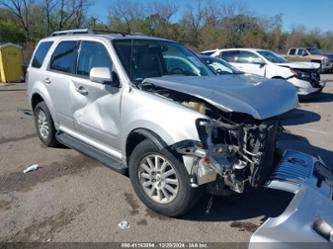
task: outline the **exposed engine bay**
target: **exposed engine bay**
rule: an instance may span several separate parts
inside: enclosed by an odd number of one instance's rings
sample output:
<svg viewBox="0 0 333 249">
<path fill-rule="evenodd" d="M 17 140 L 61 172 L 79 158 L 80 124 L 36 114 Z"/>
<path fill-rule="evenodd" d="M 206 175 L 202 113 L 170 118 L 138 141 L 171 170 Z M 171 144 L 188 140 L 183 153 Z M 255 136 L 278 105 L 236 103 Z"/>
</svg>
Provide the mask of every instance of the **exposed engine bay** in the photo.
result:
<svg viewBox="0 0 333 249">
<path fill-rule="evenodd" d="M 245 191 L 247 187 L 257 187 L 265 183 L 273 171 L 275 166 L 276 139 L 279 126 L 278 117 L 275 117 L 263 120 L 256 120 L 247 114 L 234 112 L 224 112 L 214 106 L 199 98 L 172 90 L 156 86 L 148 83 L 144 83 L 140 87 L 145 90 L 177 102 L 187 107 L 195 110 L 208 117 L 207 119 L 198 119 L 196 123 L 200 141 L 186 140 L 180 142 L 173 145 L 172 149 L 183 155 L 194 157 L 192 168 L 192 177 L 194 177 L 194 183 L 201 185 L 207 183 L 214 184 L 213 189 L 230 189 L 236 192 L 241 193 Z M 205 169 L 204 168 L 212 169 L 216 176 L 204 181 L 200 181 L 200 176 Z"/>
</svg>

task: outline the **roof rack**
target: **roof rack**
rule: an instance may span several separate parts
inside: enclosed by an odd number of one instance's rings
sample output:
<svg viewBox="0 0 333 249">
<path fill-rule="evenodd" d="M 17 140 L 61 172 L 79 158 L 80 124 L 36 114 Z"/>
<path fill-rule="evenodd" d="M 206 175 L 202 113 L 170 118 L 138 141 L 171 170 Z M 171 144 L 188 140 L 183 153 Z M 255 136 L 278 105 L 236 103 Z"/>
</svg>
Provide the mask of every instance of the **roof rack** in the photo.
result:
<svg viewBox="0 0 333 249">
<path fill-rule="evenodd" d="M 129 35 L 127 34 L 129 33 L 125 33 L 118 31 L 112 31 L 107 29 L 103 30 L 82 29 L 81 29 L 73 29 L 69 30 L 65 30 L 57 31 L 53 32 L 50 36 L 52 37 L 56 36 L 71 35 L 91 34 L 119 34 L 123 36 Z"/>
</svg>

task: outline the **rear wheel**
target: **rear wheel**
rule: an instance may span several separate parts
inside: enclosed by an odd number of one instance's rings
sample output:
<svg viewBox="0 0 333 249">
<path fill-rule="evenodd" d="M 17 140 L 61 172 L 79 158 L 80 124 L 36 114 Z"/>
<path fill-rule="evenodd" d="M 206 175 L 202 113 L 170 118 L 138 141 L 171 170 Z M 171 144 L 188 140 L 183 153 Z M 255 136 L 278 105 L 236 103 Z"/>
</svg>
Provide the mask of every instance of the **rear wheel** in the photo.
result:
<svg viewBox="0 0 333 249">
<path fill-rule="evenodd" d="M 45 103 L 46 102 L 41 102 L 36 105 L 36 106 L 34 110 L 35 126 L 36 126 L 37 133 L 40 139 L 46 146 L 50 147 L 54 147 L 58 145 L 59 144 L 55 137 L 56 131 L 51 115 L 48 108 Z"/>
<path fill-rule="evenodd" d="M 138 196 L 145 205 L 151 209 L 161 214 L 174 217 L 180 216 L 184 214 L 195 204 L 199 197 L 198 192 L 202 189 L 195 189 L 190 186 L 190 178 L 182 162 L 171 153 L 167 151 L 160 151 L 150 140 L 144 140 L 135 148 L 130 157 L 129 164 L 129 168 L 130 178 L 134 189 Z"/>
</svg>

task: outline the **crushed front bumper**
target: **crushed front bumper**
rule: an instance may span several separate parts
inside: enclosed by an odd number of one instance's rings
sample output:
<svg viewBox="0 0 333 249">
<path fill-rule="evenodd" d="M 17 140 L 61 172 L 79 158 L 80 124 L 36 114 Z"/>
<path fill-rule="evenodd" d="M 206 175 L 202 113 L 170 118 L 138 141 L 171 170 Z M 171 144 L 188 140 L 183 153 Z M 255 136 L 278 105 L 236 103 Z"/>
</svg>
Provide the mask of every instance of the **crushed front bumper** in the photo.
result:
<svg viewBox="0 0 333 249">
<path fill-rule="evenodd" d="M 248 249 L 275 248 L 282 248 L 286 249 L 297 248 L 333 248 L 333 202 L 332 198 L 333 180 L 333 170 L 325 165 L 322 160 L 300 152 L 286 151 L 283 157 L 272 176 L 270 181 L 267 182 L 266 187 L 294 193 L 294 197 L 284 212 L 278 217 L 267 219 L 256 232 L 252 235 Z M 324 226 L 318 228 L 318 222 L 323 222 Z M 311 247 L 303 247 L 306 242 Z"/>
<path fill-rule="evenodd" d="M 324 88 L 326 84 L 325 82 L 320 82 L 318 86 L 315 87 L 308 81 L 296 78 L 297 77 L 293 77 L 287 80 L 294 85 L 297 89 L 297 93 L 299 97 L 304 98 L 308 98 L 313 97 L 316 95 L 320 94 L 321 92 Z"/>
</svg>

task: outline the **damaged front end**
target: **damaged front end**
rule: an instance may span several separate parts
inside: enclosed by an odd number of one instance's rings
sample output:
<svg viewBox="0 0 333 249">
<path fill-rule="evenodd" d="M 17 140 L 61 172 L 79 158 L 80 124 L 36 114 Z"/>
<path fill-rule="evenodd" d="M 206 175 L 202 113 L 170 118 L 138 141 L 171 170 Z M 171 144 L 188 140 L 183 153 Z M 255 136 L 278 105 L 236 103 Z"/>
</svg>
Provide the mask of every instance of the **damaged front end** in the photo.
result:
<svg viewBox="0 0 333 249">
<path fill-rule="evenodd" d="M 264 183 L 271 174 L 274 168 L 275 149 L 277 132 L 279 127 L 278 119 L 275 118 L 264 121 L 256 121 L 250 118 L 248 122 L 238 122 L 222 117 L 216 120 L 197 119 L 196 125 L 201 142 L 188 140 L 177 143 L 173 145 L 173 149 L 181 154 L 195 157 L 192 169 L 192 177 L 196 178 L 194 181 L 199 185 L 206 183 L 200 179 L 207 170 L 203 167 L 211 168 L 216 173 L 215 182 L 219 188 L 225 189 L 225 186 L 236 192 L 241 193 L 248 187 L 256 187 Z M 247 116 L 243 115 L 242 119 L 246 120 Z M 214 178 L 209 178 L 208 181 Z"/>
<path fill-rule="evenodd" d="M 257 187 L 265 182 L 274 170 L 276 150 L 276 140 L 279 127 L 279 116 L 284 113 L 294 108 L 297 103 L 296 91 L 284 82 L 275 81 L 269 82 L 262 78 L 216 77 L 173 77 L 152 78 L 144 80 L 140 86 L 142 90 L 158 95 L 203 114 L 195 121 L 199 139 L 185 140 L 172 145 L 171 149 L 182 155 L 186 167 L 191 176 L 192 186 L 208 184 L 208 189 L 214 189 L 216 193 L 231 190 L 242 194 L 248 187 Z M 267 100 L 264 96 L 273 91 L 279 91 L 277 95 L 273 95 L 271 101 Z M 252 96 L 262 96 L 257 98 Z"/>
</svg>

